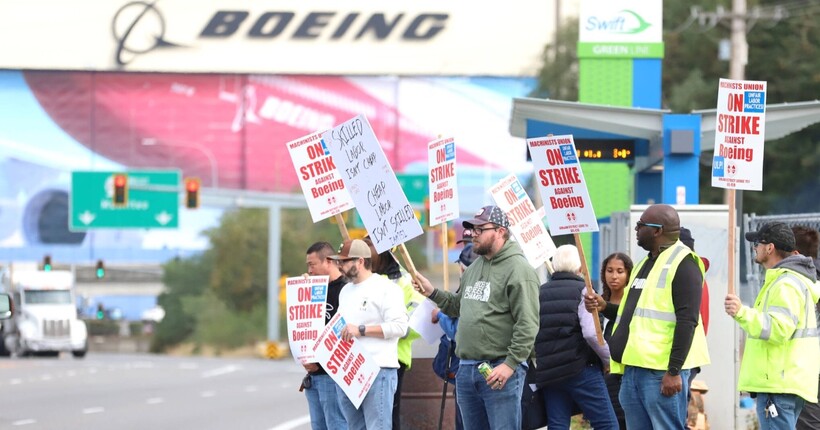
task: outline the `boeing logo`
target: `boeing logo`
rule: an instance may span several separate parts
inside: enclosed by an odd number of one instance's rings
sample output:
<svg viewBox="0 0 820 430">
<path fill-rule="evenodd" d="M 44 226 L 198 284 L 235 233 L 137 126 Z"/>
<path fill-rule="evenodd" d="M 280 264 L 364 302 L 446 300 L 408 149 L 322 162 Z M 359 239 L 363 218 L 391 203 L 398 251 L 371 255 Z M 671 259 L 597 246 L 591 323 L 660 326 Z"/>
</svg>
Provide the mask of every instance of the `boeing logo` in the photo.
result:
<svg viewBox="0 0 820 430">
<path fill-rule="evenodd" d="M 603 18 L 598 16 L 590 16 L 586 21 L 585 26 L 585 30 L 590 31 L 614 34 L 635 34 L 640 33 L 649 28 L 652 24 L 648 22 L 637 13 L 631 10 L 625 9 L 618 12 L 615 16 L 611 16 Z"/>
<path fill-rule="evenodd" d="M 155 5 L 158 0 L 152 2 L 134 1 L 126 4 L 119 9 L 113 18 L 112 27 L 113 36 L 117 44 L 115 55 L 115 60 L 118 66 L 125 66 L 138 55 L 145 54 L 157 48 L 177 47 L 181 46 L 164 40 L 165 30 L 165 21 L 160 11 Z"/>
<path fill-rule="evenodd" d="M 190 40 L 208 41 L 231 38 L 238 34 L 249 40 L 278 40 L 285 39 L 295 41 L 318 40 L 334 41 L 347 40 L 354 42 L 367 40 L 384 41 L 392 38 L 411 43 L 431 40 L 446 30 L 449 14 L 433 12 L 406 13 L 358 12 L 311 11 L 299 12 L 283 10 L 262 12 L 256 16 L 245 10 L 216 10 L 198 34 L 191 34 Z M 116 42 L 115 61 L 118 66 L 125 66 L 139 56 L 160 48 L 176 48 L 184 46 L 165 40 L 166 22 L 164 16 L 156 5 L 159 0 L 149 1 L 138 0 L 127 3 L 118 10 L 113 19 L 112 32 Z"/>
<path fill-rule="evenodd" d="M 342 14 L 335 12 L 309 12 L 302 17 L 291 11 L 268 11 L 252 19 L 253 23 L 247 33 L 247 37 L 253 39 L 273 39 L 285 36 L 295 40 L 321 39 L 338 40 L 348 37 L 359 40 L 366 36 L 379 40 L 385 40 L 395 33 L 399 34 L 399 38 L 406 41 L 423 41 L 432 39 L 445 29 L 449 15 L 442 13 L 419 13 L 414 16 L 408 16 L 404 13 L 398 13 L 392 16 L 377 12 L 368 14 L 353 12 Z M 226 38 L 235 34 L 250 15 L 248 11 L 234 10 L 232 11 L 217 11 L 202 31 L 199 37 L 210 38 Z"/>
</svg>

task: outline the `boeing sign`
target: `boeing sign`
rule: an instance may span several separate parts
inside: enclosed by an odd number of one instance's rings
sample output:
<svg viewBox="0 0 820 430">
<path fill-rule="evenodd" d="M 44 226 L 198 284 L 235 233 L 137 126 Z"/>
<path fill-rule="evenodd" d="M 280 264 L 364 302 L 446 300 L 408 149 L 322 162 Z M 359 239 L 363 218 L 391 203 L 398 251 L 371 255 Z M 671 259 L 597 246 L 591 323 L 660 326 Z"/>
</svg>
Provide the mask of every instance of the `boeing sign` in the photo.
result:
<svg viewBox="0 0 820 430">
<path fill-rule="evenodd" d="M 29 0 L 4 4 L 4 13 L 16 18 L 0 28 L 0 37 L 16 42 L 0 46 L 0 68 L 16 69 L 93 70 L 165 72 L 197 72 L 368 75 L 384 74 L 405 75 L 450 75 L 533 76 L 537 71 L 544 46 L 550 43 L 554 28 L 548 5 L 524 0 L 510 0 L 501 8 L 484 8 L 466 0 L 442 2 L 423 0 L 360 0 L 351 4 L 330 0 L 263 0 L 237 3 L 230 0 L 92 0 L 77 3 L 58 0 Z"/>
</svg>

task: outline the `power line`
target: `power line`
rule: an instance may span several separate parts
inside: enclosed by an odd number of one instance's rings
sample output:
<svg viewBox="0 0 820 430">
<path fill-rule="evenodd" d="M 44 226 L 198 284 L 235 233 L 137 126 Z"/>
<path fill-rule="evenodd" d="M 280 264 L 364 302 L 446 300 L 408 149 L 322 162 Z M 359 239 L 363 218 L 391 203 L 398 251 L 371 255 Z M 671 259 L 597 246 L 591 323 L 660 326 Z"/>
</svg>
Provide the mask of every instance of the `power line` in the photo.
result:
<svg viewBox="0 0 820 430">
<path fill-rule="evenodd" d="M 727 9 L 722 6 L 717 6 L 714 11 L 707 11 L 698 6 L 691 6 L 689 15 L 686 20 L 670 33 L 676 34 L 690 30 L 697 23 L 697 32 L 702 33 L 710 31 L 720 24 L 729 24 L 740 13 L 740 18 L 746 20 L 746 32 L 750 31 L 759 22 L 767 22 L 766 26 L 771 28 L 781 21 L 789 18 L 820 13 L 820 9 L 806 8 L 814 3 L 810 0 L 800 0 L 778 4 L 763 6 L 757 6 L 748 11 L 736 12 Z"/>
</svg>

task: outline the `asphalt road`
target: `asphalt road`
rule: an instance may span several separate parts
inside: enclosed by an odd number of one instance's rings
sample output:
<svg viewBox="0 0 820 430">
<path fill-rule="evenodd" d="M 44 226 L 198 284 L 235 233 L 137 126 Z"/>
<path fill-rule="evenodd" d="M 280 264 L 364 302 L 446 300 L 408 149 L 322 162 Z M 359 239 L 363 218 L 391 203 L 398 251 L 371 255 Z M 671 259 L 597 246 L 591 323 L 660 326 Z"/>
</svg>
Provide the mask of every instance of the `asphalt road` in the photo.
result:
<svg viewBox="0 0 820 430">
<path fill-rule="evenodd" d="M 169 429 L 176 430 L 197 429 L 286 430 L 310 428 L 306 401 L 297 388 L 304 373 L 301 366 L 290 360 L 235 359 L 89 353 L 85 359 L 80 360 L 64 355 L 59 358 L 0 358 L 0 429 L 106 429 Z"/>
</svg>

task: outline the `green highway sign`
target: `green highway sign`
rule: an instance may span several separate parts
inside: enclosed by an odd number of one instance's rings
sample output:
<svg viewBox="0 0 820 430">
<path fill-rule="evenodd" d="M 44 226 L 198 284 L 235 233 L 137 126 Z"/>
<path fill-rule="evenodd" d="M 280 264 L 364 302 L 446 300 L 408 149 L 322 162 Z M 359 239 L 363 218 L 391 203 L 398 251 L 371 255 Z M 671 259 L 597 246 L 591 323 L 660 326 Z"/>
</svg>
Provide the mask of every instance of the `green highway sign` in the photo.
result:
<svg viewBox="0 0 820 430">
<path fill-rule="evenodd" d="M 399 183 L 411 205 L 415 205 L 419 206 L 423 205 L 428 196 L 428 187 L 429 179 L 427 174 L 396 174 Z"/>
<path fill-rule="evenodd" d="M 158 171 L 110 171 L 72 171 L 72 177 L 69 214 L 69 230 L 80 231 L 105 228 L 177 228 L 179 221 L 179 198 L 181 175 L 178 170 Z M 124 204 L 116 207 L 114 203 L 115 176 L 125 176 L 127 198 Z"/>
</svg>

